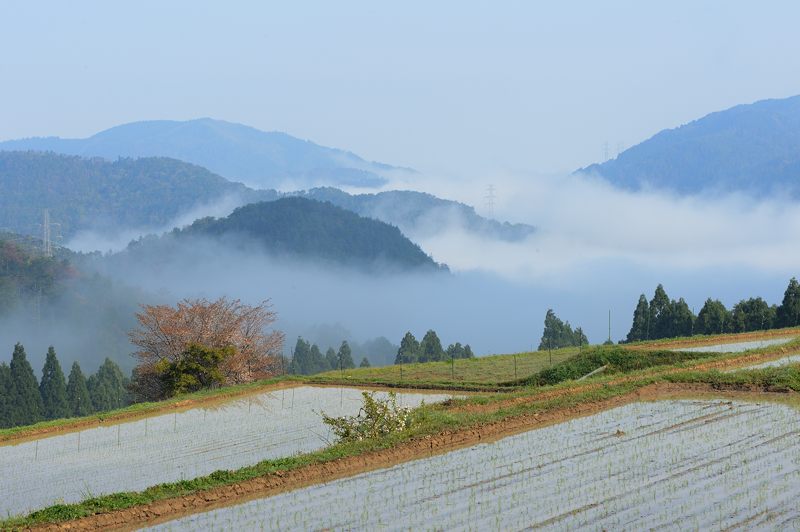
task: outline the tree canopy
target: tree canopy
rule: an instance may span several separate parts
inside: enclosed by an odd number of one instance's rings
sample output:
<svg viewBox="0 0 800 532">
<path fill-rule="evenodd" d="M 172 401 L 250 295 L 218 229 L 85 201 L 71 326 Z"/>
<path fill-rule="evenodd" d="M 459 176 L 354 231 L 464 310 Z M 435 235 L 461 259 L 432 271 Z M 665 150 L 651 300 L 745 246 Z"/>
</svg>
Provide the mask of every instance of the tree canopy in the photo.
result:
<svg viewBox="0 0 800 532">
<path fill-rule="evenodd" d="M 407 364 L 417 362 L 419 356 L 420 344 L 409 330 L 405 334 L 401 341 L 394 364 Z"/>
<path fill-rule="evenodd" d="M 787 327 L 800 325 L 800 285 L 796 278 L 792 277 L 785 292 L 781 305 L 777 308 L 776 315 L 776 327 Z"/>
<path fill-rule="evenodd" d="M 90 397 L 86 381 L 78 362 L 74 362 L 69 375 L 66 390 L 66 395 L 70 416 L 80 417 L 88 415 L 94 412 L 94 407 Z"/>
<path fill-rule="evenodd" d="M 91 376 L 87 381 L 87 386 L 92 402 L 95 411 L 101 412 L 121 408 L 128 405 L 130 403 L 128 391 L 128 381 L 123 374 L 119 366 L 107 357 L 96 373 Z"/>
<path fill-rule="evenodd" d="M 565 322 L 558 318 L 552 309 L 548 309 L 545 317 L 543 334 L 539 345 L 538 350 L 554 349 L 588 344 L 588 340 L 580 327 L 573 330 L 569 322 Z"/>
<path fill-rule="evenodd" d="M 648 303 L 642 294 L 634 311 L 633 322 L 626 341 L 636 341 L 689 336 L 695 334 L 715 334 L 745 332 L 800 325 L 800 283 L 793 277 L 789 282 L 780 306 L 771 305 L 759 296 L 741 300 L 729 311 L 721 301 L 707 298 L 696 317 L 684 299 L 670 300 L 661 283 L 657 286 L 652 300 Z"/>
<path fill-rule="evenodd" d="M 165 359 L 157 365 L 157 369 L 164 384 L 164 388 L 167 396 L 173 396 L 177 394 L 197 391 L 222 385 L 225 378 L 221 369 L 222 363 L 228 358 L 235 356 L 235 349 L 231 346 L 219 348 L 211 348 L 197 344 L 190 344 L 182 356 L 177 360 L 169 362 Z"/>
<path fill-rule="evenodd" d="M 239 384 L 269 377 L 278 374 L 281 370 L 280 352 L 283 344 L 283 334 L 278 331 L 266 332 L 275 321 L 277 316 L 270 308 L 268 301 L 253 306 L 223 297 L 213 302 L 203 299 L 183 299 L 174 307 L 166 305 L 144 305 L 142 311 L 136 315 L 140 327 L 130 332 L 131 342 L 139 348 L 135 355 L 139 361 L 135 377 L 134 388 L 138 396 L 147 399 L 160 399 L 164 392 L 157 365 L 178 367 L 185 356 L 196 352 L 188 350 L 190 345 L 202 346 L 209 349 L 222 349 L 233 348 L 233 354 L 221 360 L 219 369 L 224 377 L 224 384 Z"/>
<path fill-rule="evenodd" d="M 32 368 L 27 359 L 24 347 L 19 343 L 15 346 L 10 365 L 10 372 L 13 383 L 13 394 L 11 398 L 11 426 L 31 424 L 44 420 L 44 408 L 37 381 Z"/>
<path fill-rule="evenodd" d="M 440 340 L 434 330 L 428 330 L 420 343 L 419 347 L 418 362 L 430 362 L 445 360 L 445 353 Z"/>
<path fill-rule="evenodd" d="M 67 417 L 70 415 L 70 411 L 67 400 L 65 377 L 59 362 L 56 356 L 54 348 L 51 346 L 48 350 L 42 374 L 42 378 L 39 389 L 43 405 L 43 412 L 44 418 L 49 420 Z"/>
<path fill-rule="evenodd" d="M 337 353 L 338 365 L 338 369 L 350 369 L 355 367 L 354 361 L 352 357 L 352 352 L 350 347 L 347 341 L 343 341 Z"/>
</svg>

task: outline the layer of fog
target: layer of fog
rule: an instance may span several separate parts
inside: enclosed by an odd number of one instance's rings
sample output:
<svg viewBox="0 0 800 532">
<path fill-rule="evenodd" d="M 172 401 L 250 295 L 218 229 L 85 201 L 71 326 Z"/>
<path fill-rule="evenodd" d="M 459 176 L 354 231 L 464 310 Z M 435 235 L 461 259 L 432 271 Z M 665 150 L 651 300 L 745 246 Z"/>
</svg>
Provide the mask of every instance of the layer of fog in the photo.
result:
<svg viewBox="0 0 800 532">
<path fill-rule="evenodd" d="M 484 204 L 487 184 L 495 185 L 494 218 L 536 225 L 538 232 L 521 242 L 502 242 L 467 232 L 461 219 L 439 214 L 405 232 L 436 260 L 450 265 L 453 275 L 418 275 L 374 276 L 309 263 L 278 261 L 256 250 L 229 249 L 210 242 L 196 242 L 176 249 L 155 266 L 132 263 L 104 271 L 121 283 L 142 287 L 148 295 L 143 302 L 173 303 L 182 297 L 234 297 L 253 303 L 271 297 L 289 348 L 298 335 L 334 337 L 337 333 L 360 342 L 383 335 L 396 344 L 408 329 L 420 338 L 429 329 L 436 329 L 445 345 L 457 341 L 471 344 L 479 354 L 522 351 L 537 347 L 546 310 L 552 307 L 560 317 L 584 328 L 593 343 L 607 338 L 610 310 L 612 339 L 625 338 L 639 293 L 651 296 L 656 284 L 663 283 L 672 298 L 683 297 L 697 312 L 707 297 L 719 298 L 729 307 L 744 297 L 761 296 L 771 303 L 779 303 L 789 277 L 800 273 L 800 253 L 793 240 L 800 231 L 800 211 L 794 203 L 778 197 L 757 202 L 737 194 L 678 197 L 662 191 L 648 190 L 636 193 L 617 190 L 600 180 L 576 176 L 493 176 L 453 179 L 403 174 L 404 183 L 396 180 L 386 188 L 421 190 L 476 206 L 481 215 L 491 214 Z M 48 344 L 79 350 L 95 333 L 85 324 L 72 330 L 69 319 L 46 330 L 0 322 L 0 342 L 10 350 L 16 340 L 29 342 L 42 357 Z M 235 200 L 225 205 L 204 206 L 169 225 L 184 226 L 200 215 L 224 216 L 237 205 Z M 122 236 L 115 245 L 128 243 Z"/>
<path fill-rule="evenodd" d="M 549 282 L 566 276 L 595 261 L 620 260 L 645 269 L 688 272 L 719 267 L 737 267 L 747 270 L 786 275 L 800 268 L 800 248 L 793 245 L 800 228 L 800 211 L 797 204 L 780 195 L 756 201 L 743 194 L 724 194 L 710 193 L 683 197 L 655 189 L 633 192 L 616 189 L 601 179 L 575 175 L 494 175 L 489 176 L 420 178 L 404 176 L 387 187 L 421 190 L 476 206 L 479 213 L 504 221 L 521 222 L 536 226 L 540 230 L 525 241 L 515 244 L 501 243 L 478 238 L 456 227 L 430 236 L 420 233 L 419 243 L 437 259 L 460 271 L 490 271 L 523 282 Z M 494 185 L 493 209 L 486 207 L 486 186 Z"/>
<path fill-rule="evenodd" d="M 96 371 L 106 357 L 116 361 L 127 374 L 136 362 L 131 356 L 134 347 L 128 341 L 127 332 L 136 325 L 135 314 L 139 309 L 139 304 L 155 301 L 154 295 L 135 289 L 121 281 L 112 282 L 99 276 L 79 274 L 76 278 L 64 281 L 60 295 L 51 298 L 45 297 L 21 298 L 13 310 L 0 316 L 0 362 L 9 362 L 14 346 L 18 342 L 24 346 L 28 359 L 39 376 L 48 347 L 53 345 L 64 371 L 67 375 L 73 362 L 78 362 L 86 376 Z"/>
<path fill-rule="evenodd" d="M 114 252 L 122 250 L 131 242 L 142 236 L 150 234 L 160 234 L 171 230 L 189 225 L 197 219 L 205 217 L 226 217 L 236 208 L 247 203 L 242 197 L 236 194 L 229 194 L 216 201 L 198 204 L 189 209 L 182 212 L 172 219 L 162 225 L 156 226 L 134 227 L 118 227 L 108 224 L 104 226 L 82 229 L 65 242 L 64 246 L 74 251 L 88 253 L 98 251 L 104 253 Z"/>
<path fill-rule="evenodd" d="M 451 274 L 411 274 L 375 275 L 304 261 L 276 259 L 254 248 L 244 249 L 208 240 L 194 239 L 175 244 L 169 256 L 143 262 L 122 256 L 102 268 L 103 273 L 142 287 L 167 303 L 186 297 L 233 297 L 253 304 L 269 297 L 280 317 L 276 326 L 285 332 L 291 345 L 298 334 L 306 336 L 316 326 L 337 324 L 361 341 L 383 335 L 396 344 L 409 329 L 420 338 L 428 329 L 435 329 L 445 345 L 457 341 L 471 344 L 479 354 L 526 351 L 539 345 L 545 311 L 551 307 L 563 318 L 584 327 L 592 342 L 601 342 L 608 336 L 608 311 L 612 313 L 612 338 L 616 340 L 626 335 L 639 293 L 651 294 L 657 282 L 663 282 L 672 297 L 683 296 L 697 310 L 707 296 L 719 297 L 728 303 L 756 294 L 778 303 L 788 277 L 780 275 L 739 271 L 736 267 L 654 273 L 623 259 L 596 259 L 572 268 L 570 276 L 552 277 L 549 282 L 520 282 L 491 272 L 462 271 Z"/>
</svg>

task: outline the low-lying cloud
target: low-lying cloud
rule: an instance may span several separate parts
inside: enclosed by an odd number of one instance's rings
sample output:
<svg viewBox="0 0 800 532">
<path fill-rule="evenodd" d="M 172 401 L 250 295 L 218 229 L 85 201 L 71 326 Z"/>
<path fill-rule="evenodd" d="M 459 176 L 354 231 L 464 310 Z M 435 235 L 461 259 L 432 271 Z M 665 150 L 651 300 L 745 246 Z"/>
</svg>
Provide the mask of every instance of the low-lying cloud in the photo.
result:
<svg viewBox="0 0 800 532">
<path fill-rule="evenodd" d="M 229 194 L 214 202 L 199 204 L 180 214 L 163 225 L 133 228 L 129 227 L 115 227 L 111 226 L 80 230 L 65 243 L 66 248 L 80 252 L 90 252 L 99 251 L 103 253 L 121 251 L 131 242 L 146 234 L 160 234 L 178 228 L 187 226 L 199 218 L 208 217 L 226 217 L 236 208 L 246 203 L 244 199 L 236 194 Z"/>
<path fill-rule="evenodd" d="M 523 176 L 494 175 L 484 179 L 434 180 L 429 178 L 394 185 L 417 187 L 442 195 L 481 206 L 487 183 L 495 184 L 494 214 L 498 219 L 531 224 L 540 230 L 520 243 L 497 242 L 477 237 L 458 227 L 420 234 L 420 244 L 437 259 L 460 271 L 477 270 L 491 271 L 520 281 L 533 282 L 566 276 L 596 262 L 621 261 L 644 269 L 687 272 L 718 267 L 737 267 L 748 270 L 785 275 L 800 269 L 800 249 L 793 244 L 800 231 L 800 209 L 796 203 L 779 196 L 755 200 L 743 194 L 704 194 L 684 197 L 652 189 L 639 192 L 619 190 L 601 179 L 575 175 Z M 488 208 L 477 209 L 486 216 Z"/>
<path fill-rule="evenodd" d="M 279 260 L 256 249 L 226 247 L 212 241 L 188 242 L 158 263 L 121 262 L 101 270 L 119 280 L 143 288 L 155 301 L 172 303 L 184 297 L 235 297 L 251 303 L 271 297 L 289 343 L 312 328 L 337 323 L 361 341 L 383 335 L 396 343 L 408 329 L 420 336 L 428 329 L 436 329 L 445 344 L 456 341 L 472 344 L 478 354 L 520 351 L 537 346 L 546 309 L 553 308 L 559 316 L 583 327 L 593 343 L 607 338 L 610 310 L 612 339 L 625 337 L 639 293 L 651 296 L 656 284 L 663 283 L 671 297 L 684 297 L 697 312 L 707 296 L 721 299 L 728 307 L 745 297 L 761 296 L 771 303 L 779 303 L 788 278 L 800 272 L 800 253 L 793 240 L 800 231 L 800 211 L 795 203 L 778 196 L 755 201 L 742 194 L 710 194 L 682 197 L 658 190 L 621 191 L 598 179 L 574 175 L 528 176 L 493 175 L 486 178 L 452 179 L 402 173 L 403 182 L 395 182 L 387 188 L 416 189 L 476 206 L 479 214 L 488 215 L 483 202 L 488 183 L 495 184 L 494 215 L 499 220 L 532 224 L 538 232 L 518 242 L 500 241 L 468 230 L 460 217 L 440 213 L 405 231 L 437 260 L 449 264 L 453 275 L 368 275 L 306 261 Z M 144 231 L 129 231 L 102 243 L 97 233 L 88 233 L 70 243 L 80 249 L 118 249 Z M 202 206 L 170 223 L 169 227 L 186 225 L 201 215 L 224 216 L 239 204 L 237 197 L 215 206 Z"/>
</svg>

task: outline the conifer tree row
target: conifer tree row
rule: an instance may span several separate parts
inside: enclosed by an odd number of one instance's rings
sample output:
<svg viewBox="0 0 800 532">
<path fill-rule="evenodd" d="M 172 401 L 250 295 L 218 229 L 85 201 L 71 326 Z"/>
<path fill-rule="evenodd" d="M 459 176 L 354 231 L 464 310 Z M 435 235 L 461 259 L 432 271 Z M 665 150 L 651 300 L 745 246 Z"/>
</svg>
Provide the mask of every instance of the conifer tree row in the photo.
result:
<svg viewBox="0 0 800 532">
<path fill-rule="evenodd" d="M 445 349 L 443 348 L 440 340 L 434 330 L 428 330 L 424 336 L 421 342 L 417 341 L 413 334 L 409 331 L 403 337 L 395 360 L 395 364 L 421 363 L 425 362 L 448 361 L 463 358 L 473 358 L 474 354 L 471 348 L 468 344 L 464 345 L 458 342 L 451 344 Z"/>
<path fill-rule="evenodd" d="M 54 348 L 51 346 L 48 350 L 42 376 L 41 382 L 39 386 L 39 390 L 43 405 L 43 414 L 45 419 L 49 420 L 67 417 L 70 415 L 66 395 L 66 384 L 64 375 L 59 362 L 56 356 Z"/>
<path fill-rule="evenodd" d="M 745 332 L 799 326 L 800 322 L 800 284 L 794 277 L 789 282 L 780 305 L 770 305 L 759 296 L 741 300 L 728 310 L 721 301 L 708 298 L 696 316 L 683 299 L 671 300 L 660 283 L 657 287 L 649 303 L 644 294 L 640 295 L 633 317 L 632 325 L 625 341 L 630 342 L 689 336 L 699 334 L 715 334 Z"/>
<path fill-rule="evenodd" d="M 0 429 L 36 423 L 40 421 L 89 415 L 95 412 L 119 408 L 129 404 L 128 381 L 113 361 L 106 359 L 98 371 L 87 380 L 84 376 L 78 363 L 73 363 L 68 380 L 66 380 L 54 348 L 49 347 L 42 373 L 42 380 L 38 382 L 22 344 L 17 344 L 14 348 L 11 363 L 0 362 Z"/>
<path fill-rule="evenodd" d="M 324 357 L 316 344 L 311 344 L 306 340 L 299 336 L 293 352 L 291 363 L 289 367 L 289 373 L 301 375 L 309 375 L 332 370 L 341 370 L 354 368 L 355 364 L 352 357 L 352 352 L 348 342 L 343 340 L 337 352 L 332 348 L 328 348 Z"/>
</svg>

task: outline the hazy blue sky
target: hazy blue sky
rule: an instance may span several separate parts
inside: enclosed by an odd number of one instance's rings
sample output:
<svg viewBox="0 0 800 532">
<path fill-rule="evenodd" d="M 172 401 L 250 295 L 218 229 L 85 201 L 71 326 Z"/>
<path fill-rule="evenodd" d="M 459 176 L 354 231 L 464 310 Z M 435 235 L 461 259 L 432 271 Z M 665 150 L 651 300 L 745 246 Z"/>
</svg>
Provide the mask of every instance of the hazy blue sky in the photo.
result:
<svg viewBox="0 0 800 532">
<path fill-rule="evenodd" d="M 0 139 L 42 135 L 83 136 L 120 123 L 145 119 L 184 119 L 207 116 L 245 123 L 267 130 L 280 130 L 327 145 L 349 149 L 371 159 L 437 172 L 568 171 L 601 158 L 603 144 L 630 146 L 659 130 L 741 102 L 800 94 L 800 4 L 795 2 L 670 1 L 660 2 L 463 2 L 322 2 L 95 1 L 43 2 L 27 0 L 0 2 Z"/>
</svg>

